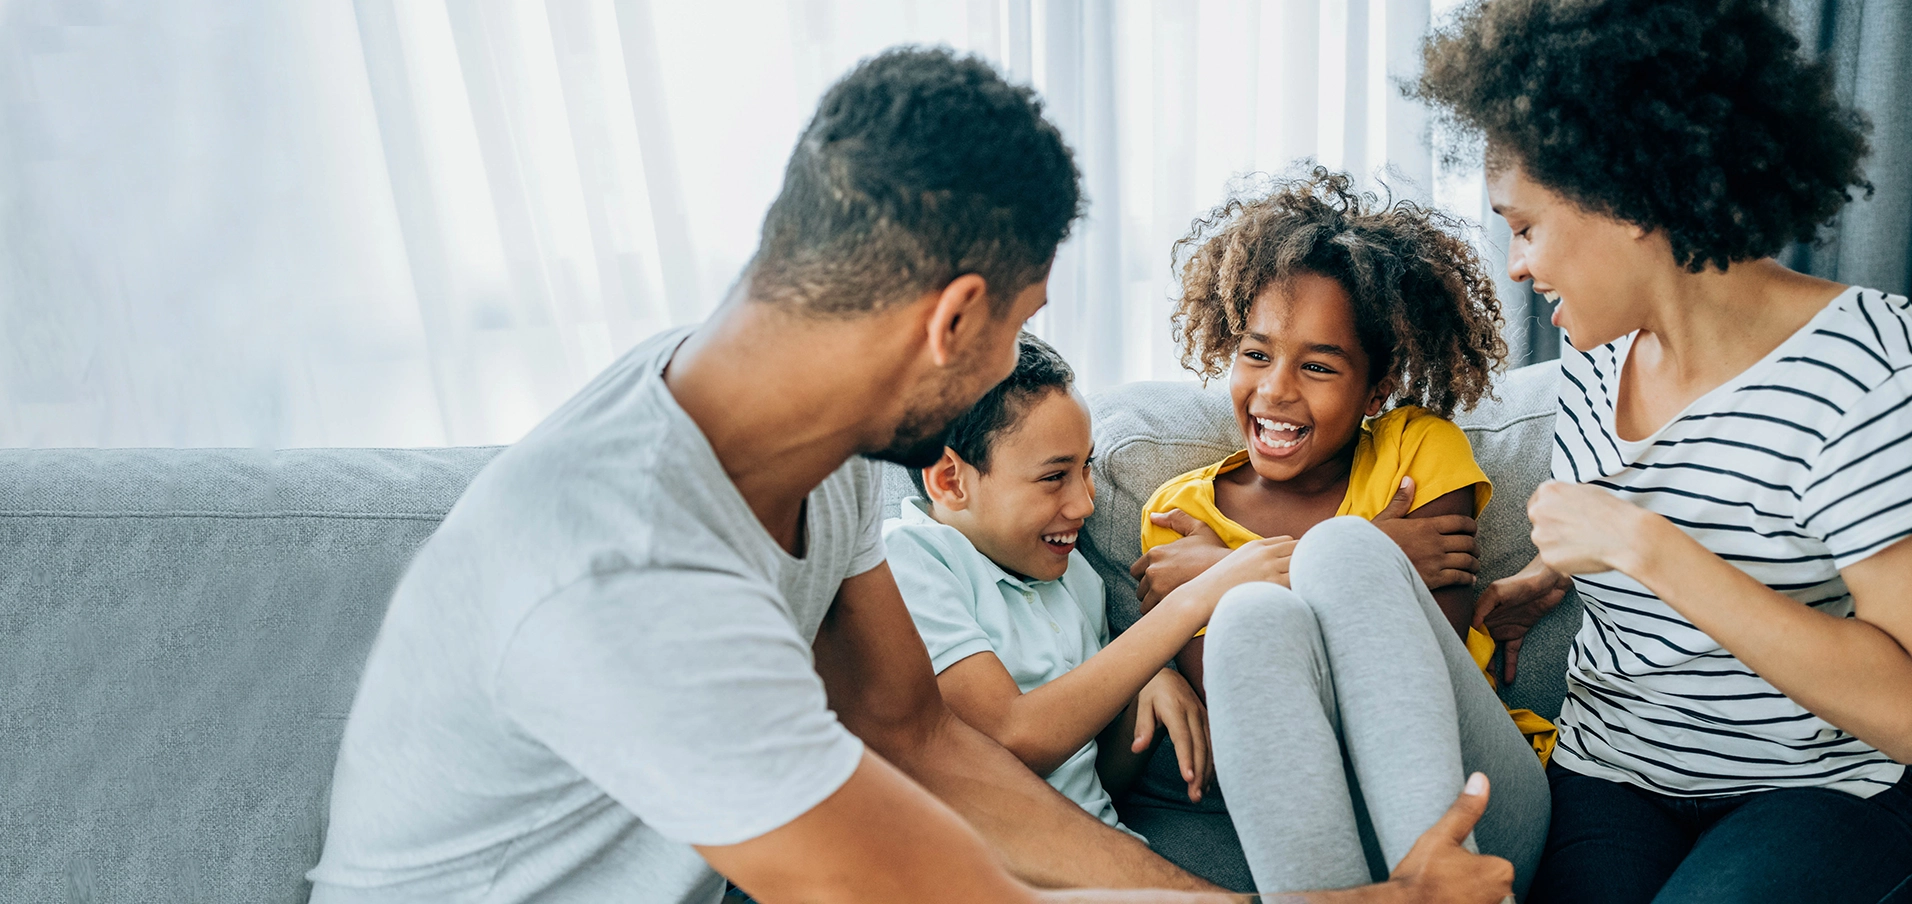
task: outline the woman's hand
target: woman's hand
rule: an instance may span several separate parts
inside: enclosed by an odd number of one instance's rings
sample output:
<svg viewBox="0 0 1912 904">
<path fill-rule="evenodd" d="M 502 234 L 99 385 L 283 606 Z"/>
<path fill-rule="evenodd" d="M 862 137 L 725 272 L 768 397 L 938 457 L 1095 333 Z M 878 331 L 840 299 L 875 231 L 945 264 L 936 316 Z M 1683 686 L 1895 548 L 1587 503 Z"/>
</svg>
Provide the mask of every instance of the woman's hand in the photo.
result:
<svg viewBox="0 0 1912 904">
<path fill-rule="evenodd" d="M 1490 583 L 1475 603 L 1473 627 L 1491 637 L 1503 650 L 1502 681 L 1508 685 L 1515 681 L 1517 657 L 1525 636 L 1535 623 L 1560 602 L 1571 583 L 1570 578 L 1555 571 L 1538 556 L 1517 574 Z"/>
<path fill-rule="evenodd" d="M 1540 484 L 1528 502 L 1528 513 L 1532 528 L 1532 538 L 1545 565 L 1561 575 L 1569 575 L 1619 571 L 1637 577 L 1646 551 L 1642 547 L 1665 521 L 1660 516 L 1625 501 L 1604 489 L 1584 484 L 1550 481 Z"/>
<path fill-rule="evenodd" d="M 1163 668 L 1140 691 L 1137 698 L 1136 733 L 1130 750 L 1138 754 L 1145 753 L 1153 741 L 1157 724 L 1165 730 L 1175 749 L 1179 767 L 1191 802 L 1200 802 L 1202 791 L 1213 782 L 1213 765 L 1206 708 L 1189 685 L 1175 670 Z"/>
<path fill-rule="evenodd" d="M 1166 512 L 1153 512 L 1148 515 L 1153 524 L 1170 529 L 1181 535 L 1181 539 L 1151 548 L 1132 564 L 1130 575 L 1138 580 L 1136 593 L 1145 614 L 1172 591 L 1196 577 L 1227 556 L 1231 551 L 1210 527 L 1179 509 Z"/>
</svg>

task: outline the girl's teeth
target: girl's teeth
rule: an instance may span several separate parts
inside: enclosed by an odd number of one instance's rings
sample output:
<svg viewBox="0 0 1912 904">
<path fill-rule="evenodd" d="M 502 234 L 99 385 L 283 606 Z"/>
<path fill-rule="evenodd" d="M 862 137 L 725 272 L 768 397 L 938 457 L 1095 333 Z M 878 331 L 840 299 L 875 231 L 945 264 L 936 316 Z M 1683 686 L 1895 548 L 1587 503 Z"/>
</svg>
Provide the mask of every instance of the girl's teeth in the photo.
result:
<svg viewBox="0 0 1912 904">
<path fill-rule="evenodd" d="M 1300 442 L 1307 429 L 1303 426 L 1285 422 L 1278 422 L 1263 418 L 1256 418 L 1260 440 L 1272 448 L 1281 449 L 1295 446 Z"/>
</svg>

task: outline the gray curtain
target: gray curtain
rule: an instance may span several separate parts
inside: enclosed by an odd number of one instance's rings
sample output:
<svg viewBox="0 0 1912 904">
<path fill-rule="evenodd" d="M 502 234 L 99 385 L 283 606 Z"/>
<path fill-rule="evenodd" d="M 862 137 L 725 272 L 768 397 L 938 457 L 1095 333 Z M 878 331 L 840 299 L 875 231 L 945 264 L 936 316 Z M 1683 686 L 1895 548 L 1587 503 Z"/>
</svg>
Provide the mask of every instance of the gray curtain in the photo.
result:
<svg viewBox="0 0 1912 904">
<path fill-rule="evenodd" d="M 1792 0 L 1792 12 L 1804 46 L 1831 64 L 1841 99 L 1854 105 L 1872 120 L 1872 152 L 1866 163 L 1867 176 L 1876 189 L 1872 197 L 1851 202 L 1815 246 L 1796 245 L 1782 258 L 1792 268 L 1830 279 L 1905 295 L 1912 294 L 1912 5 L 1903 0 Z"/>
</svg>

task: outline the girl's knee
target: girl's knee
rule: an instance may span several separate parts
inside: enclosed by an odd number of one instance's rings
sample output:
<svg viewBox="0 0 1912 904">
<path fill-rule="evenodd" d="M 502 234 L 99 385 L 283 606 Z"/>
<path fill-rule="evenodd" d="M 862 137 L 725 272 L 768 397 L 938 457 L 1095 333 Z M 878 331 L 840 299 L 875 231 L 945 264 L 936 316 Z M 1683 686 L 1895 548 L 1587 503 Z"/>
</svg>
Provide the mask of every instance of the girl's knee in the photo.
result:
<svg viewBox="0 0 1912 904">
<path fill-rule="evenodd" d="M 1289 588 L 1266 582 L 1240 584 L 1224 593 L 1209 621 L 1208 647 L 1211 652 L 1222 646 L 1264 650 L 1285 639 L 1311 635 L 1318 632 L 1316 618 L 1310 606 Z"/>
<path fill-rule="evenodd" d="M 1376 574 L 1391 569 L 1413 571 L 1404 554 L 1391 538 L 1366 519 L 1353 516 L 1339 516 L 1319 523 L 1309 530 L 1297 544 L 1290 567 L 1291 584 L 1304 590 L 1312 580 L 1334 581 L 1352 574 Z"/>
</svg>

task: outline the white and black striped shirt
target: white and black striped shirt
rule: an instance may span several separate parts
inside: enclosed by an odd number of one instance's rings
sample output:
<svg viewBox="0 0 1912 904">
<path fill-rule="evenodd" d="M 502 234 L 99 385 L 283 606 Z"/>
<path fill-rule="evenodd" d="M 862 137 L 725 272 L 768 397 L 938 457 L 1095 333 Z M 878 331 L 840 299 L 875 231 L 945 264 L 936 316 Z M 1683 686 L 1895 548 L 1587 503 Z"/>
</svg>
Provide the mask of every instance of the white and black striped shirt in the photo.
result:
<svg viewBox="0 0 1912 904">
<path fill-rule="evenodd" d="M 1912 313 L 1905 298 L 1854 287 L 1846 291 L 1761 361 L 1702 397 L 1645 441 L 1620 440 L 1614 426 L 1614 392 L 1632 335 L 1587 353 L 1564 349 L 1552 471 L 1556 479 L 1592 483 L 1669 519 L 1715 553 L 1775 590 L 1829 614 L 1850 617 L 1854 604 L 1838 571 L 1912 534 Z M 1867 798 L 1897 782 L 1905 767 L 1790 700 L 1633 579 L 1613 571 L 1575 578 L 1586 614 L 1571 651 L 1555 761 L 1576 772 L 1678 796 L 1715 796 L 1786 787 L 1829 787 Z"/>
</svg>

